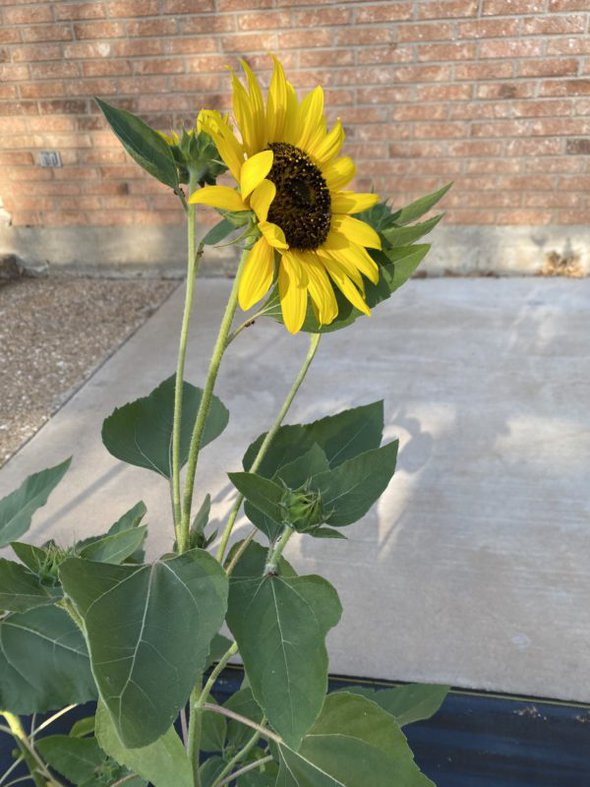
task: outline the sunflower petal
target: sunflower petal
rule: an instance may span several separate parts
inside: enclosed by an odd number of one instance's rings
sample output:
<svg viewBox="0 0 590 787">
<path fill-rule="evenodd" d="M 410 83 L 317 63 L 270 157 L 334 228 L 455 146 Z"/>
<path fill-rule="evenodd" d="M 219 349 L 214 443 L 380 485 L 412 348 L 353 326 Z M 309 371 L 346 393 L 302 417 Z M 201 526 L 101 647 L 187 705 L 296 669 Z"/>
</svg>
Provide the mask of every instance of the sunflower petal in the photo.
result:
<svg viewBox="0 0 590 787">
<path fill-rule="evenodd" d="M 240 180 L 240 188 L 243 199 L 246 199 L 251 193 L 267 176 L 272 166 L 274 154 L 271 150 L 265 150 L 254 155 L 247 159 L 242 166 Z"/>
<path fill-rule="evenodd" d="M 269 142 L 279 141 L 284 131 L 285 122 L 288 106 L 288 91 L 287 82 L 282 65 L 273 55 L 274 67 L 267 98 L 266 118 L 267 136 Z"/>
<path fill-rule="evenodd" d="M 377 194 L 371 193 L 358 193 L 350 191 L 341 191 L 331 194 L 331 200 L 332 212 L 336 214 L 352 214 L 364 211 L 372 207 L 378 203 L 380 198 Z"/>
<path fill-rule="evenodd" d="M 322 260 L 330 276 L 345 297 L 360 311 L 369 316 L 371 313 L 369 308 L 359 292 L 353 283 L 342 269 L 338 261 L 327 257 Z"/>
<path fill-rule="evenodd" d="M 253 111 L 249 95 L 244 87 L 237 77 L 232 72 L 232 107 L 234 116 L 239 129 L 241 133 L 243 145 L 248 155 L 251 155 L 256 152 L 256 134 L 254 126 L 254 122 Z"/>
<path fill-rule="evenodd" d="M 295 139 L 297 134 L 298 112 L 299 104 L 295 90 L 291 83 L 287 82 L 287 110 L 283 132 L 281 141 L 286 142 L 291 142 Z"/>
<path fill-rule="evenodd" d="M 330 191 L 337 191 L 341 189 L 349 183 L 355 175 L 356 169 L 354 163 L 350 157 L 342 157 L 332 161 L 326 165 L 322 167 L 322 174 Z"/>
<path fill-rule="evenodd" d="M 240 62 L 247 78 L 252 118 L 253 143 L 256 150 L 263 150 L 266 146 L 265 121 L 265 108 L 259 83 L 246 61 L 241 58 Z"/>
<path fill-rule="evenodd" d="M 245 211 L 249 209 L 242 199 L 239 193 L 233 189 L 227 186 L 216 185 L 214 186 L 206 186 L 193 193 L 189 198 L 189 203 L 194 204 L 204 204 L 213 207 L 234 212 Z"/>
<path fill-rule="evenodd" d="M 283 230 L 277 225 L 271 222 L 265 221 L 259 221 L 258 228 L 269 244 L 271 246 L 279 250 L 287 250 L 288 247 Z"/>
<path fill-rule="evenodd" d="M 240 307 L 245 311 L 249 309 L 267 293 L 272 284 L 274 273 L 274 248 L 273 250 L 262 236 L 253 246 L 248 256 L 240 279 L 238 296 Z"/>
<path fill-rule="evenodd" d="M 298 120 L 298 126 L 299 136 L 295 144 L 299 148 L 307 152 L 307 147 L 310 141 L 318 130 L 322 128 L 322 123 L 325 123 L 323 115 L 324 107 L 324 94 L 321 86 L 316 86 L 304 99 L 299 107 Z"/>
<path fill-rule="evenodd" d="M 338 306 L 332 284 L 328 276 L 321 260 L 312 252 L 298 252 L 303 260 L 308 278 L 308 290 L 311 298 L 316 308 L 316 312 L 318 320 L 321 324 L 329 324 L 335 319 L 338 313 Z"/>
<path fill-rule="evenodd" d="M 202 110 L 199 115 L 199 120 L 202 128 L 213 140 L 221 157 L 229 169 L 236 182 L 240 183 L 240 175 L 241 169 L 244 159 L 244 152 L 242 144 L 236 138 L 227 120 L 216 110 Z"/>
<path fill-rule="evenodd" d="M 309 150 L 310 154 L 318 163 L 321 167 L 327 164 L 339 153 L 345 138 L 345 134 L 340 119 L 338 119 L 331 131 L 322 138 L 316 143 L 312 143 Z"/>
<path fill-rule="evenodd" d="M 280 302 L 284 323 L 288 331 L 293 334 L 299 331 L 305 319 L 307 307 L 307 289 L 299 285 L 297 279 L 297 265 L 294 261 L 292 255 L 284 254 L 281 259 L 278 278 Z"/>
<path fill-rule="evenodd" d="M 259 221 L 266 221 L 271 204 L 276 194 L 276 188 L 275 184 L 265 178 L 254 190 L 250 197 L 250 204 L 256 215 Z"/>
<path fill-rule="evenodd" d="M 367 223 L 347 215 L 333 215 L 331 225 L 333 230 L 343 235 L 356 244 L 367 247 L 377 249 L 381 249 L 381 242 L 378 233 Z"/>
<path fill-rule="evenodd" d="M 348 274 L 359 285 L 356 275 L 352 275 L 352 271 L 359 272 L 368 278 L 373 284 L 377 284 L 379 280 L 379 267 L 366 251 L 363 247 L 351 243 L 348 240 L 338 248 L 334 248 L 327 252 L 329 255 L 340 262 L 345 267 Z M 361 279 L 360 289 L 364 288 Z"/>
</svg>

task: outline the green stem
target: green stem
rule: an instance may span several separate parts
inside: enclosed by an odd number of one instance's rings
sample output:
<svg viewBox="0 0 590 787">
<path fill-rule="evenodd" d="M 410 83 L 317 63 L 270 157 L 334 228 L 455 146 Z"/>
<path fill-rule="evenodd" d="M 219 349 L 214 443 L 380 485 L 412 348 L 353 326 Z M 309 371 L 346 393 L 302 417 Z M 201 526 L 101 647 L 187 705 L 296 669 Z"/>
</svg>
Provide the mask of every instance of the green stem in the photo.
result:
<svg viewBox="0 0 590 787">
<path fill-rule="evenodd" d="M 221 787 L 224 785 L 230 784 L 236 778 L 250 771 L 258 768 L 265 764 L 270 762 L 274 759 L 272 755 L 268 755 L 257 761 L 249 763 L 233 773 L 231 776 L 226 778 L 221 781 L 215 781 L 212 787 Z"/>
<path fill-rule="evenodd" d="M 179 537 L 179 552 L 184 551 L 180 548 L 180 544 L 188 544 L 191 510 L 197 463 L 204 429 L 222 357 L 226 348 L 228 337 L 238 303 L 238 293 L 240 276 L 250 249 L 246 249 L 242 255 L 216 341 L 210 363 L 206 381 L 192 435 L 187 465 L 187 473 L 185 482 L 181 523 Z"/>
<path fill-rule="evenodd" d="M 235 642 L 225 653 L 211 673 L 209 678 L 201 690 L 200 686 L 201 680 L 197 681 L 190 696 L 190 711 L 188 735 L 188 755 L 193 771 L 193 779 L 195 787 L 200 787 L 199 763 L 200 742 L 202 730 L 202 720 L 203 708 L 206 702 L 218 676 L 222 672 L 230 658 L 239 651 Z"/>
<path fill-rule="evenodd" d="M 174 520 L 178 550 L 181 554 L 188 548 L 188 544 L 182 540 L 188 536 L 181 529 L 182 510 L 181 505 L 180 470 L 180 446 L 184 371 L 188 338 L 188 332 L 194 297 L 194 288 L 203 247 L 202 242 L 196 250 L 195 205 L 189 204 L 187 212 L 187 272 L 184 308 L 180 333 L 175 388 L 175 395 L 172 442 L 172 497 Z M 189 195 L 193 192 L 195 184 L 189 183 Z"/>
<path fill-rule="evenodd" d="M 19 716 L 7 711 L 1 711 L 7 722 L 11 732 L 22 754 L 24 760 L 29 770 L 36 787 L 45 787 L 49 777 L 49 784 L 56 784 L 46 767 L 34 748 L 23 727 Z"/>
<path fill-rule="evenodd" d="M 210 787 L 217 787 L 225 783 L 225 777 L 232 773 L 237 764 L 243 760 L 256 745 L 262 736 L 259 731 L 255 731 L 243 748 L 239 750 L 223 769 Z M 228 780 L 231 781 L 235 778 L 236 774 L 240 774 L 244 772 L 242 768 Z M 252 767 L 258 767 L 259 762 L 245 766 L 249 769 Z M 264 718 L 261 723 L 264 724 Z"/>
<path fill-rule="evenodd" d="M 280 537 L 269 550 L 267 560 L 265 564 L 263 573 L 266 576 L 276 573 L 282 553 L 287 543 L 295 531 L 290 526 L 286 526 L 283 531 Z"/>
<path fill-rule="evenodd" d="M 258 470 L 288 411 L 305 377 L 318 349 L 321 334 L 310 334 L 309 348 L 304 361 L 282 406 L 270 429 L 267 433 L 248 472 L 254 473 Z M 228 541 L 230 537 L 243 500 L 243 495 L 239 494 L 231 511 L 216 554 L 216 558 L 219 562 L 223 561 Z M 232 570 L 235 563 L 232 559 Z"/>
</svg>

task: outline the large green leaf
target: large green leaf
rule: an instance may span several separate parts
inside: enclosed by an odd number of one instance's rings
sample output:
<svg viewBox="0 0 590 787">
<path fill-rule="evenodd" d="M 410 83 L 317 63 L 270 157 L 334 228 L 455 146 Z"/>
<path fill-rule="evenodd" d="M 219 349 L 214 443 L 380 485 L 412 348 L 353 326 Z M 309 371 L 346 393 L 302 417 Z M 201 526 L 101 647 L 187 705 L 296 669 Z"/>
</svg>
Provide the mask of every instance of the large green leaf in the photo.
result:
<svg viewBox="0 0 590 787">
<path fill-rule="evenodd" d="M 432 787 L 433 783 L 418 769 L 404 735 L 393 717 L 374 703 L 363 697 L 344 693 L 337 693 L 327 697 L 320 716 L 304 739 L 298 751 L 284 745 L 279 745 L 281 764 L 276 787 L 369 787 Z"/>
<path fill-rule="evenodd" d="M 290 745 L 296 747 L 319 714 L 327 686 L 328 659 L 325 644 L 326 633 L 337 624 L 341 614 L 341 607 L 336 591 L 326 580 L 317 576 L 262 576 L 267 552 L 258 545 L 252 542 L 238 563 L 231 578 L 227 622 L 237 642 L 254 697 L 271 724 Z"/>
<path fill-rule="evenodd" d="M 60 566 L 60 576 L 65 591 L 73 600 L 84 620 L 93 673 L 102 698 L 109 710 L 123 744 L 131 748 L 146 746 L 165 733 L 185 703 L 199 671 L 205 663 L 211 640 L 223 622 L 227 595 L 227 577 L 217 562 L 203 550 L 192 550 L 185 554 L 149 565 L 113 565 L 71 558 Z"/>
<path fill-rule="evenodd" d="M 71 458 L 58 465 L 28 476 L 19 488 L 0 500 L 0 548 L 17 539 L 29 529 L 32 517 L 36 510 L 45 505 L 50 494 L 60 481 L 70 466 Z"/>
<path fill-rule="evenodd" d="M 291 425 L 281 426 L 256 473 L 271 478 L 279 468 L 304 454 L 316 444 L 322 448 L 331 467 L 335 467 L 348 459 L 372 448 L 378 447 L 381 441 L 384 420 L 382 400 L 345 410 L 304 425 Z M 244 470 L 250 469 L 264 439 L 267 434 L 261 434 L 248 448 L 243 459 Z"/>
<path fill-rule="evenodd" d="M 228 473 L 229 480 L 249 502 L 273 521 L 278 523 L 282 521 L 282 510 L 280 504 L 284 491 L 283 487 L 271 480 L 255 474 L 243 472 Z"/>
<path fill-rule="evenodd" d="M 50 605 L 56 601 L 56 593 L 49 587 L 42 585 L 37 575 L 30 571 L 26 566 L 4 559 L 0 559 L 0 610 L 7 610 L 15 612 L 25 612 L 30 609 Z"/>
<path fill-rule="evenodd" d="M 126 747 L 120 740 L 110 715 L 103 702 L 99 701 L 96 716 L 96 737 L 101 748 L 115 760 L 146 779 L 155 787 L 193 787 L 192 769 L 185 749 L 174 728 L 170 726 L 163 735 L 149 745 L 131 749 Z"/>
<path fill-rule="evenodd" d="M 378 448 L 374 449 L 348 460 L 336 468 L 316 477 L 314 482 L 321 493 L 323 510 L 327 513 L 326 523 L 334 527 L 352 524 L 365 515 L 387 487 L 395 470 L 398 445 L 397 440 Z"/>
<path fill-rule="evenodd" d="M 124 514 L 109 528 L 108 535 L 113 535 L 139 526 L 142 520 L 147 513 L 147 509 L 143 501 L 139 501 L 130 509 Z"/>
<path fill-rule="evenodd" d="M 116 409 L 103 423 L 102 436 L 104 445 L 113 456 L 127 463 L 152 470 L 167 478 L 171 477 L 171 453 L 174 409 L 175 379 L 173 375 L 160 384 L 150 395 Z M 180 451 L 181 465 L 187 461 L 193 427 L 202 396 L 202 390 L 184 381 L 183 386 L 183 402 L 181 426 Z M 201 446 L 205 446 L 222 433 L 228 423 L 229 413 L 220 400 L 213 395 L 207 416 Z"/>
<path fill-rule="evenodd" d="M 367 697 L 395 717 L 398 723 L 402 727 L 406 725 L 431 718 L 440 708 L 450 689 L 448 685 L 428 684 L 410 684 L 400 687 L 385 689 L 375 689 L 359 686 L 347 687 L 344 691 Z"/>
<path fill-rule="evenodd" d="M 139 118 L 128 111 L 114 107 L 100 99 L 96 98 L 98 104 L 110 126 L 126 150 L 139 165 L 158 180 L 174 189 L 178 188 L 179 182 L 177 169 L 171 149 L 162 137 Z"/>
<path fill-rule="evenodd" d="M 80 785 L 88 783 L 96 777 L 100 768 L 106 761 L 107 757 L 93 737 L 88 739 L 72 737 L 65 735 L 54 735 L 39 739 L 35 746 L 44 760 L 55 770 L 75 785 Z"/>
<path fill-rule="evenodd" d="M 29 714 L 81 703 L 94 699 L 97 695 L 96 687 L 92 676 L 86 647 L 82 634 L 65 611 L 56 607 L 43 607 L 20 613 L 11 614 L 0 620 L 0 707 L 19 714 Z"/>
<path fill-rule="evenodd" d="M 451 182 L 440 189 L 413 202 L 407 206 L 392 214 L 392 217 L 397 225 L 402 226 L 409 224 L 425 215 L 433 207 L 434 207 L 453 185 Z"/>
<path fill-rule="evenodd" d="M 79 556 L 85 559 L 99 562 L 119 564 L 123 562 L 137 551 L 143 545 L 147 532 L 147 526 L 137 526 L 108 535 L 89 543 L 78 552 Z"/>
</svg>

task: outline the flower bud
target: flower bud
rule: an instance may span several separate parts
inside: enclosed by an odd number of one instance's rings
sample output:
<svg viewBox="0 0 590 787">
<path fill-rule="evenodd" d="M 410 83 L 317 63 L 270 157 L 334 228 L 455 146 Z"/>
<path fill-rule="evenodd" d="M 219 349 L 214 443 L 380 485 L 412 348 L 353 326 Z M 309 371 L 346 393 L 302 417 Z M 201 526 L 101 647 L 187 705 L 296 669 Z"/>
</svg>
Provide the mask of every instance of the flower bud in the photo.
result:
<svg viewBox="0 0 590 787">
<path fill-rule="evenodd" d="M 309 488 L 307 483 L 295 490 L 286 489 L 280 503 L 283 513 L 283 522 L 299 532 L 308 532 L 317 528 L 323 523 L 324 518 L 320 492 Z"/>
</svg>

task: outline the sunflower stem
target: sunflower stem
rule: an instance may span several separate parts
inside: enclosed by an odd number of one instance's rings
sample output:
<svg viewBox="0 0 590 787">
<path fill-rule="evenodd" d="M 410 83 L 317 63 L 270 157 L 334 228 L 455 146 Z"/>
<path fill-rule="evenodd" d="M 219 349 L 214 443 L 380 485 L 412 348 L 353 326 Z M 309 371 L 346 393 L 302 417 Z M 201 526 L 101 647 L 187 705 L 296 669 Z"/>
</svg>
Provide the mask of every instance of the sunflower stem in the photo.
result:
<svg viewBox="0 0 590 787">
<path fill-rule="evenodd" d="M 288 411 L 305 377 L 317 351 L 321 337 L 320 333 L 310 334 L 309 348 L 304 361 L 281 408 L 270 429 L 267 433 L 248 472 L 254 473 L 258 470 Z M 243 495 L 239 494 L 231 510 L 215 558 L 222 564 L 228 541 L 230 537 L 243 500 Z M 230 565 L 232 571 L 239 556 L 232 558 Z"/>
<path fill-rule="evenodd" d="M 204 429 L 221 361 L 227 345 L 227 341 L 237 307 L 239 286 L 242 271 L 250 249 L 246 249 L 242 254 L 213 351 L 203 392 L 192 434 L 187 464 L 187 472 L 185 482 L 181 521 L 178 540 L 180 553 L 180 543 L 188 545 L 193 494 L 198 458 Z"/>
<path fill-rule="evenodd" d="M 194 297 L 195 282 L 198 272 L 199 264 L 203 251 L 203 243 L 196 249 L 196 234 L 195 205 L 189 204 L 187 210 L 187 268 L 185 300 L 179 342 L 178 358 L 175 385 L 175 396 L 173 422 L 172 447 L 172 499 L 175 531 L 178 551 L 182 553 L 188 549 L 188 531 L 184 532 L 181 526 L 182 515 L 180 477 L 180 446 L 184 371 L 188 338 L 188 332 Z M 189 184 L 189 197 L 197 185 L 192 178 Z"/>
<path fill-rule="evenodd" d="M 30 771 L 30 777 L 33 781 L 36 787 L 45 787 L 46 783 L 53 786 L 62 784 L 52 777 L 45 764 L 37 752 L 25 731 L 19 716 L 8 711 L 2 710 L 0 712 L 5 718 L 11 733 L 15 740 L 21 752 L 23 759 Z"/>
</svg>

